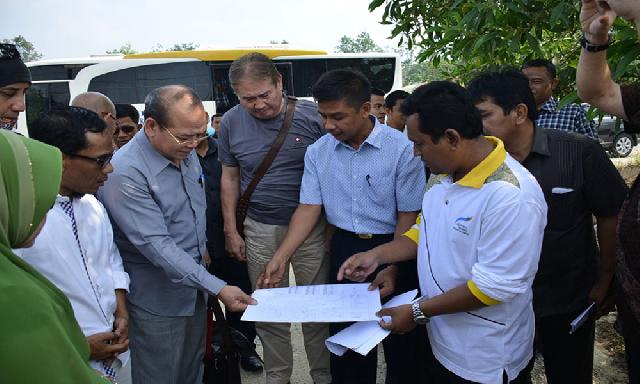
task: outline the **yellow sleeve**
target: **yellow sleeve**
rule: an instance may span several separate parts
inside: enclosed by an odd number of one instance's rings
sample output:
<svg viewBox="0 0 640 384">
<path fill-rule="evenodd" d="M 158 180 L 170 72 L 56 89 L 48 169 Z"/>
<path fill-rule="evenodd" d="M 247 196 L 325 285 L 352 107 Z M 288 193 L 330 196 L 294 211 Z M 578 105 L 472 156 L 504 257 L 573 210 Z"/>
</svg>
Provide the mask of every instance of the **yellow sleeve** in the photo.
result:
<svg viewBox="0 0 640 384">
<path fill-rule="evenodd" d="M 468 280 L 467 285 L 471 293 L 480 301 L 484 304 L 488 306 L 499 304 L 500 302 L 483 293 L 472 280 Z"/>
<path fill-rule="evenodd" d="M 422 217 L 422 213 L 419 213 L 416 219 L 416 223 L 409 230 L 402 234 L 407 237 L 417 244 L 419 243 L 420 225 Z"/>
</svg>

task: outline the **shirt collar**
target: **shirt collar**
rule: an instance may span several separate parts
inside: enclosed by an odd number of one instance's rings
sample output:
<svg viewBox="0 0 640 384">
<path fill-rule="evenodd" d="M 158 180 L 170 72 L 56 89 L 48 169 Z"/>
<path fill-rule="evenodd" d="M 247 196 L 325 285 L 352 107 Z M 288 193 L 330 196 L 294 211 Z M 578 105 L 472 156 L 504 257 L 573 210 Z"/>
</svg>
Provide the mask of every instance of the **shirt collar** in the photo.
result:
<svg viewBox="0 0 640 384">
<path fill-rule="evenodd" d="M 506 151 L 503 142 L 498 138 L 490 136 L 486 136 L 486 139 L 496 146 L 491 153 L 472 169 L 472 170 L 455 183 L 461 186 L 479 189 L 483 186 L 487 178 L 493 174 L 504 162 L 506 158 Z"/>
<path fill-rule="evenodd" d="M 364 144 L 368 144 L 376 148 L 381 148 L 382 144 L 383 136 L 382 138 L 383 129 L 384 125 L 380 123 L 374 116 L 370 115 L 369 116 L 370 121 L 375 124 L 374 125 L 373 129 L 360 147 L 364 146 Z M 354 148 L 336 139 L 336 146 L 340 144 L 349 148 L 353 150 Z"/>
<path fill-rule="evenodd" d="M 56 203 L 60 203 L 72 201 L 72 199 L 68 196 L 63 196 L 59 194 L 57 194 L 56 199 Z"/>
<path fill-rule="evenodd" d="M 548 139 L 547 130 L 543 128 L 535 127 L 534 130 L 534 135 L 533 144 L 530 152 L 548 156 L 550 156 L 550 153 Z"/>
<path fill-rule="evenodd" d="M 132 140 L 134 140 L 138 143 L 144 154 L 147 161 L 146 162 L 149 167 L 150 171 L 155 175 L 159 174 L 163 170 L 168 166 L 172 164 L 172 162 L 157 151 L 151 144 L 149 140 L 144 131 L 145 130 L 140 130 L 135 136 Z M 188 158 L 184 160 L 188 166 Z"/>
<path fill-rule="evenodd" d="M 556 112 L 558 109 L 558 101 L 554 98 L 552 97 L 544 103 L 540 109 L 540 111 Z"/>
</svg>

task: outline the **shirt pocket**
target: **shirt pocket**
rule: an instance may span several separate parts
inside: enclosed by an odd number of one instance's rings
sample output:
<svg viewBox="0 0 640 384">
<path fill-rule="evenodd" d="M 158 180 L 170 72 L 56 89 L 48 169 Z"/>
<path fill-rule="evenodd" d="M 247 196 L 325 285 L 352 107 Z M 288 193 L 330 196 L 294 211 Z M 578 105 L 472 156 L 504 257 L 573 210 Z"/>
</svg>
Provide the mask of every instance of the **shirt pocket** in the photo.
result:
<svg viewBox="0 0 640 384">
<path fill-rule="evenodd" d="M 577 187 L 572 185 L 560 185 L 554 187 L 546 194 L 546 198 L 548 207 L 548 212 L 553 212 L 553 220 L 550 220 L 547 225 L 548 229 L 557 230 L 566 230 L 575 224 L 576 210 L 580 210 L 580 199 L 581 197 Z"/>
<path fill-rule="evenodd" d="M 375 205 L 381 207 L 387 207 L 392 204 L 395 208 L 395 195 L 394 180 L 392 176 L 388 175 L 375 174 L 365 176 L 366 181 L 365 186 L 367 190 L 367 198 Z"/>
</svg>

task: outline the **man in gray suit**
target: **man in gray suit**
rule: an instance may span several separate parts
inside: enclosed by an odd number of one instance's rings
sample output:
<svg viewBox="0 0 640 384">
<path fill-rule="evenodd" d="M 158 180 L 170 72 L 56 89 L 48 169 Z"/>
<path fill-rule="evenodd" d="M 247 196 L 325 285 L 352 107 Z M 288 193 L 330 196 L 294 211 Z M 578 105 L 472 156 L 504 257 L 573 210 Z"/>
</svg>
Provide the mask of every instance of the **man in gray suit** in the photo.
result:
<svg viewBox="0 0 640 384">
<path fill-rule="evenodd" d="M 114 230 L 114 239 L 121 253 L 125 268 L 131 279 L 128 301 L 130 320 L 130 345 L 132 356 L 132 378 L 135 383 L 185 383 L 194 384 L 202 382 L 205 340 L 206 294 L 217 295 L 229 311 L 242 311 L 254 300 L 237 287 L 229 285 L 207 272 L 205 265 L 208 259 L 205 230 L 206 201 L 201 167 L 194 150 L 200 141 L 208 137 L 205 132 L 207 124 L 205 112 L 201 101 L 191 88 L 180 86 L 165 86 L 152 91 L 145 100 L 144 126 L 128 144 L 117 152 L 112 161 L 114 172 L 97 195 L 109 212 Z"/>
</svg>

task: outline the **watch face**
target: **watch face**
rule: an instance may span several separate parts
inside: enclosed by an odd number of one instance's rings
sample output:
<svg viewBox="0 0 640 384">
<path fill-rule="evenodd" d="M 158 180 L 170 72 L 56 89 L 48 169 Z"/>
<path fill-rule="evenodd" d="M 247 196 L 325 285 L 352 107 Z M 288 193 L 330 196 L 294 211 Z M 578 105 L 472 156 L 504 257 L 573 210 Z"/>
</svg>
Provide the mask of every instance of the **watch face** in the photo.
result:
<svg viewBox="0 0 640 384">
<path fill-rule="evenodd" d="M 422 316 L 423 317 L 418 317 L 414 319 L 415 323 L 419 325 L 425 325 L 428 321 L 428 319 L 426 317 Z"/>
</svg>

